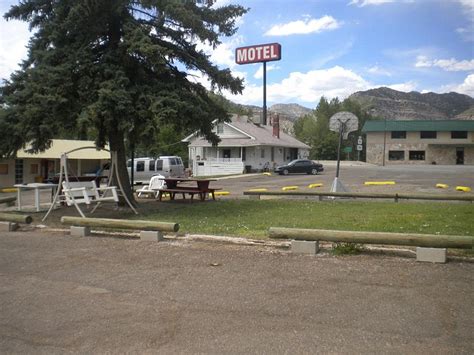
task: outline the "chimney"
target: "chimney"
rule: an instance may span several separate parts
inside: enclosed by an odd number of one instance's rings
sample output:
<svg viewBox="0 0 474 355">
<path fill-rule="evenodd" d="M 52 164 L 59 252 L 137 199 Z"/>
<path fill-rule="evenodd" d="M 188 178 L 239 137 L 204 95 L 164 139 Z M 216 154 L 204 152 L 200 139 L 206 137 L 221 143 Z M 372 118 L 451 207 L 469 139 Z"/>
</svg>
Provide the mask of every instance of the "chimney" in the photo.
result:
<svg viewBox="0 0 474 355">
<path fill-rule="evenodd" d="M 279 119 L 279 114 L 277 114 L 277 115 L 273 117 L 272 123 L 273 129 L 273 136 L 277 138 L 280 138 L 280 134 Z"/>
</svg>

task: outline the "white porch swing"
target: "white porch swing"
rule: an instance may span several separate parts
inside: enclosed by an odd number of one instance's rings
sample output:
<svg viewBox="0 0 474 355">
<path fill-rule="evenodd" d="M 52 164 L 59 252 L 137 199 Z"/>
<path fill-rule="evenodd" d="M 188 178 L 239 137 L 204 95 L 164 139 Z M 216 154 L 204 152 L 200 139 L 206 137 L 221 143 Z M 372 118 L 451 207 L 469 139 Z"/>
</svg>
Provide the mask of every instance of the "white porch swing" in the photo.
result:
<svg viewBox="0 0 474 355">
<path fill-rule="evenodd" d="M 119 191 L 121 195 L 135 214 L 139 214 L 124 192 L 123 186 L 118 173 L 117 156 L 116 152 L 105 149 L 100 149 L 110 152 L 111 156 L 111 162 L 107 185 L 106 187 L 98 187 L 94 181 L 78 182 L 70 182 L 68 170 L 68 155 L 76 151 L 88 149 L 98 149 L 95 147 L 81 147 L 61 154 L 60 161 L 60 173 L 58 185 L 53 201 L 49 209 L 41 221 L 45 221 L 51 212 L 60 201 L 60 196 L 64 197 L 64 200 L 68 206 L 74 205 L 81 216 L 85 218 L 84 214 L 79 206 L 81 204 L 89 205 L 93 203 L 96 204 L 91 212 L 92 214 L 99 207 L 101 203 L 109 201 L 118 202 L 119 200 L 116 186 L 110 186 L 113 177 L 116 177 Z M 61 190 L 64 195 L 59 195 Z"/>
</svg>

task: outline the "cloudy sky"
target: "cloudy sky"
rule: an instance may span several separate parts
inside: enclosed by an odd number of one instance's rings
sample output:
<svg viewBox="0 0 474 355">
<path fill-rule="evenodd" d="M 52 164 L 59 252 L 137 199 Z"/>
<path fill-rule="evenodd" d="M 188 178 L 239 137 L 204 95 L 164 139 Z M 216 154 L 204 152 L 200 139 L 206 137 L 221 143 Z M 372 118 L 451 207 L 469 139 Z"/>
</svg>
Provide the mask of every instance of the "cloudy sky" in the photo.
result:
<svg viewBox="0 0 474 355">
<path fill-rule="evenodd" d="M 474 0 L 302 0 L 298 1 L 282 0 L 218 0 L 214 6 L 221 6 L 232 2 L 250 8 L 249 12 L 239 20 L 239 30 L 233 37 L 224 39 L 222 44 L 215 50 L 202 46 L 218 66 L 230 68 L 237 76 L 244 78 L 246 87 L 242 95 L 235 96 L 225 93 L 232 100 L 240 103 L 262 105 L 262 64 L 239 65 L 235 64 L 234 52 L 236 47 L 258 44 L 277 42 L 282 45 L 282 60 L 267 63 L 267 103 L 298 103 L 311 108 L 315 107 L 321 96 L 344 98 L 356 91 L 383 86 L 403 91 L 435 92 L 440 93 L 454 91 L 474 96 Z M 7 78 L 26 54 L 25 45 L 30 35 L 26 24 L 14 21 L 7 22 L 2 18 L 0 22 L 0 78 Z M 0 11 L 2 15 L 14 1 L 0 0 Z M 198 73 L 192 73 L 191 80 L 205 81 Z"/>
</svg>

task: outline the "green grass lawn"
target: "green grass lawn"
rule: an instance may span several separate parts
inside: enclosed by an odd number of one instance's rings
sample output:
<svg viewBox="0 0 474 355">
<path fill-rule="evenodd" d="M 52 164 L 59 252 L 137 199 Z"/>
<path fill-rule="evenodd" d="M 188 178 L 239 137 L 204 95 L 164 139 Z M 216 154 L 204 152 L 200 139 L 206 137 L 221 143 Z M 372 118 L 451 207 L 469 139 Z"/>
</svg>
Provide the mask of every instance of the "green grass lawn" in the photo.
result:
<svg viewBox="0 0 474 355">
<path fill-rule="evenodd" d="M 435 234 L 468 235 L 474 236 L 474 204 L 466 203 L 410 203 L 338 201 L 332 202 L 325 202 L 273 199 L 275 200 L 227 200 L 187 203 L 162 203 L 159 208 L 139 216 L 138 219 L 148 219 L 162 221 L 176 222 L 180 224 L 180 231 L 185 233 L 239 236 L 254 238 L 265 238 L 269 227 L 287 227 L 363 231 L 404 232 Z"/>
</svg>

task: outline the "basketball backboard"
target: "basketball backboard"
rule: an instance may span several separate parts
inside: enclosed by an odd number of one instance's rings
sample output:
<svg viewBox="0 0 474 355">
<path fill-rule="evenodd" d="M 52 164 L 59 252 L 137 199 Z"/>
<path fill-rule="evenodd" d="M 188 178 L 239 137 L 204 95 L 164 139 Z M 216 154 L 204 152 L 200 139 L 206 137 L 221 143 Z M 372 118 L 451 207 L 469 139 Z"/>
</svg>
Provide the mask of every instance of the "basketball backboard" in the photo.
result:
<svg viewBox="0 0 474 355">
<path fill-rule="evenodd" d="M 329 121 L 329 130 L 336 132 L 341 132 L 344 139 L 347 139 L 349 133 L 358 130 L 358 117 L 353 114 L 349 112 L 338 112 L 331 117 Z M 341 130 L 342 127 L 342 132 Z"/>
</svg>

